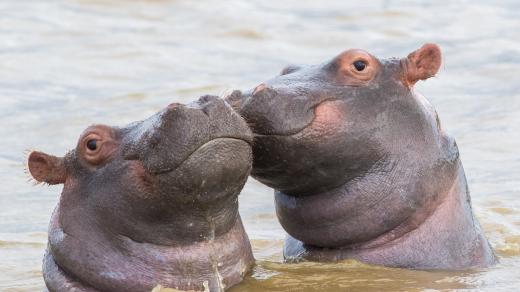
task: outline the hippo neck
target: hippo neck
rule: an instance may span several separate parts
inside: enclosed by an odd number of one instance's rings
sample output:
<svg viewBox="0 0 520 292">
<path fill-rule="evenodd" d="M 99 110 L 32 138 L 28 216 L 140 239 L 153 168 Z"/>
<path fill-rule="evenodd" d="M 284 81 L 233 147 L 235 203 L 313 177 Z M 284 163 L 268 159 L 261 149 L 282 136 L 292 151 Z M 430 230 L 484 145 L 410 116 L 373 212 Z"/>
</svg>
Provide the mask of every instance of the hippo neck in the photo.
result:
<svg viewBox="0 0 520 292">
<path fill-rule="evenodd" d="M 109 235 L 121 235 L 138 242 L 169 246 L 181 246 L 213 239 L 229 231 L 234 225 L 238 216 L 238 191 L 233 190 L 222 195 L 220 200 L 203 204 L 198 201 L 187 201 L 171 200 L 176 195 L 164 196 L 150 199 L 131 196 L 121 192 L 101 193 L 90 194 L 86 193 L 86 188 L 75 188 L 73 189 L 64 189 L 60 199 L 60 221 L 63 225 L 65 230 L 75 230 L 86 224 L 97 232 Z"/>
<path fill-rule="evenodd" d="M 133 218 L 131 213 L 127 217 L 128 222 L 123 222 L 116 230 L 116 232 L 128 237 L 137 242 L 147 242 L 160 245 L 183 245 L 215 239 L 217 237 L 229 231 L 234 226 L 238 216 L 238 205 L 237 194 L 232 194 L 211 205 L 201 206 L 201 204 L 174 204 L 169 208 L 158 213 L 168 214 L 152 220 L 147 213 L 145 218 Z M 103 222 L 102 217 L 99 221 Z"/>
<path fill-rule="evenodd" d="M 484 235 L 479 224 L 472 211 L 463 170 L 459 167 L 457 175 L 450 188 L 442 199 L 442 203 L 437 205 L 420 217 L 412 217 L 393 229 L 371 240 L 361 243 L 335 248 L 325 248 L 306 244 L 288 235 L 284 248 L 284 257 L 290 261 L 305 259 L 315 261 L 336 261 L 346 259 L 355 259 L 366 263 L 403 268 L 426 269 L 466 269 L 472 267 L 485 267 L 493 264 L 497 261 L 493 251 Z"/>
<path fill-rule="evenodd" d="M 103 291 L 149 291 L 157 285 L 184 290 L 204 290 L 203 284 L 206 280 L 211 291 L 218 291 L 238 283 L 253 264 L 253 259 L 248 239 L 239 216 L 237 216 L 231 229 L 227 232 L 210 240 L 193 243 L 189 245 L 174 246 L 158 245 L 147 242 L 137 242 L 130 238 L 123 235 L 107 233 L 87 221 L 83 221 L 73 230 L 65 229 L 59 220 L 61 207 L 57 206 L 53 214 L 49 228 L 49 241 L 48 252 L 63 275 L 62 276 Z M 52 275 L 46 275 L 46 280 L 52 281 Z M 48 287 L 54 283 L 47 283 Z"/>
<path fill-rule="evenodd" d="M 412 157 L 406 153 L 390 156 L 378 163 L 377 167 L 363 176 L 347 182 L 341 186 L 329 191 L 305 196 L 292 196 L 276 191 L 275 196 L 277 214 L 282 225 L 291 236 L 307 244 L 320 247 L 337 248 L 369 246 L 381 244 L 388 242 L 414 229 L 430 216 L 446 198 L 454 182 L 465 178 L 454 141 L 446 138 L 440 148 L 444 154 L 437 160 L 428 159 L 440 155 L 425 153 L 426 158 Z"/>
</svg>

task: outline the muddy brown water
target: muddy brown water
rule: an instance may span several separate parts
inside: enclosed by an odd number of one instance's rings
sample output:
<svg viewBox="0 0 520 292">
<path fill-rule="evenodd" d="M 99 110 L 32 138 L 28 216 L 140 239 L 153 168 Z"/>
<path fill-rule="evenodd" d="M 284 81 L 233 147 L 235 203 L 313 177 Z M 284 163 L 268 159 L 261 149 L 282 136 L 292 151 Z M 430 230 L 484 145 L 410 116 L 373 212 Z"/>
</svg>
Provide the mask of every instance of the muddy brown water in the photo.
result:
<svg viewBox="0 0 520 292">
<path fill-rule="evenodd" d="M 49 218 L 58 198 L 60 187 L 32 186 L 24 172 L 24 150 L 34 148 L 60 155 L 74 147 L 80 132 L 91 123 L 121 125 L 147 117 L 170 102 L 187 102 L 203 94 L 223 94 L 234 88 L 249 88 L 276 74 L 288 63 L 312 64 L 325 61 L 345 49 L 356 47 L 365 49 L 380 57 L 404 56 L 425 42 L 438 42 L 444 51 L 444 64 L 437 77 L 416 86 L 437 108 L 444 126 L 457 140 L 471 189 L 474 209 L 500 259 L 500 264 L 492 268 L 463 271 L 417 271 L 370 266 L 355 262 L 283 264 L 281 250 L 285 233 L 277 222 L 273 207 L 272 190 L 250 179 L 240 198 L 241 214 L 254 248 L 257 264 L 252 274 L 232 291 L 441 291 L 459 290 L 518 291 L 520 284 L 520 91 L 520 3 L 513 1 L 367 1 L 355 4 L 344 1 L 219 1 L 1 0 L 0 8 L 0 291 L 38 291 L 44 287 L 41 275 L 41 261 L 46 242 L 46 231 Z"/>
</svg>

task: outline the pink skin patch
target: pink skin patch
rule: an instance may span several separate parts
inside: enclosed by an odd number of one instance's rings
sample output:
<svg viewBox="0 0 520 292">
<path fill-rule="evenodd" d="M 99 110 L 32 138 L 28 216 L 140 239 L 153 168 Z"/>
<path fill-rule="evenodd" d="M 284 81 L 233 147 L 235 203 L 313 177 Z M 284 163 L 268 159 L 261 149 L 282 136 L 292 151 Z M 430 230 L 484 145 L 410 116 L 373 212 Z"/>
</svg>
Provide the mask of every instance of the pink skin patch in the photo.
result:
<svg viewBox="0 0 520 292">
<path fill-rule="evenodd" d="M 259 92 L 263 90 L 267 87 L 263 82 L 262 84 L 258 85 L 254 90 L 252 94 L 253 96 Z"/>
<path fill-rule="evenodd" d="M 345 114 L 340 110 L 339 105 L 340 101 L 325 101 L 318 105 L 314 110 L 315 115 L 314 119 L 308 128 L 306 136 L 313 136 L 317 137 L 332 136 L 337 135 L 339 128 L 345 125 Z"/>
<path fill-rule="evenodd" d="M 318 105 L 315 109 L 315 116 L 314 123 L 333 124 L 338 124 L 342 121 L 344 117 L 340 110 L 336 107 L 336 101 L 326 101 Z"/>
</svg>

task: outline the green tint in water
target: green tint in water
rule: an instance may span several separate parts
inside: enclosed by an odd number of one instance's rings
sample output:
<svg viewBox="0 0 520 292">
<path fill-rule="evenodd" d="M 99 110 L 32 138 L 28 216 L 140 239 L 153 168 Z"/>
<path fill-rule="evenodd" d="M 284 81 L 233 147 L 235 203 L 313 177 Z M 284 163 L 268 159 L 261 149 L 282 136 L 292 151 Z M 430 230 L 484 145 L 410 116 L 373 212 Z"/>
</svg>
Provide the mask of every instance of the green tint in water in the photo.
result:
<svg viewBox="0 0 520 292">
<path fill-rule="evenodd" d="M 393 269 L 366 265 L 352 261 L 331 264 L 311 263 L 287 264 L 264 262 L 256 267 L 252 276 L 241 285 L 237 287 L 235 291 L 289 291 L 293 290 L 316 291 L 379 291 L 383 290 L 400 291 L 420 291 L 424 289 L 450 289 L 471 288 L 476 286 L 469 283 L 465 283 L 463 278 L 472 275 L 468 272 L 455 275 L 447 272 L 431 272 Z"/>
<path fill-rule="evenodd" d="M 517 264 L 511 257 L 520 257 L 519 242 L 517 237 L 515 243 L 506 247 L 497 250 L 502 257 L 500 264 L 493 268 L 476 270 L 460 271 L 420 271 L 373 266 L 354 261 L 346 261 L 338 263 L 311 263 L 307 262 L 295 264 L 287 264 L 281 263 L 281 255 L 279 251 L 284 243 L 269 247 L 264 243 L 253 241 L 253 245 L 256 250 L 266 248 L 279 253 L 271 256 L 270 260 L 259 261 L 252 274 L 241 284 L 230 290 L 235 291 L 259 292 L 264 291 L 397 291 L 423 291 L 428 289 L 444 291 L 462 289 L 487 289 L 492 292 L 497 286 L 508 287 L 514 287 L 518 281 L 518 271 L 514 268 Z M 512 247 L 516 250 L 510 253 L 504 254 L 504 251 Z"/>
</svg>

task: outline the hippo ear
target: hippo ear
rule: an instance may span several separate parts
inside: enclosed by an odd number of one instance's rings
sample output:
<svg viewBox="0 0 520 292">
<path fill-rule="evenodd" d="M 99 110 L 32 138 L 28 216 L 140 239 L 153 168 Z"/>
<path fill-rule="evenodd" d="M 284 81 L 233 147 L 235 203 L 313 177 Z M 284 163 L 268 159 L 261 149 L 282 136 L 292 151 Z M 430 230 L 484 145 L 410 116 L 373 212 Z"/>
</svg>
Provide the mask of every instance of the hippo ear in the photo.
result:
<svg viewBox="0 0 520 292">
<path fill-rule="evenodd" d="M 438 71 L 440 67 L 442 57 L 440 48 L 435 44 L 428 43 L 424 45 L 419 49 L 409 54 L 408 57 L 403 60 L 405 69 L 404 72 L 404 80 L 405 84 L 411 87 L 419 80 L 424 80 L 429 78 L 435 75 Z"/>
<path fill-rule="evenodd" d="M 66 170 L 64 162 L 64 158 L 57 157 L 40 152 L 36 151 L 33 151 L 29 154 L 27 163 L 28 169 L 31 175 L 36 181 L 41 182 L 47 183 L 51 185 L 64 183 L 66 179 Z"/>
</svg>

